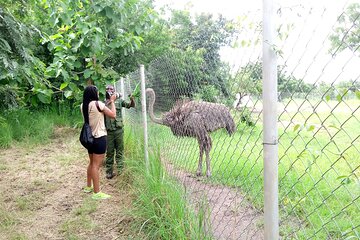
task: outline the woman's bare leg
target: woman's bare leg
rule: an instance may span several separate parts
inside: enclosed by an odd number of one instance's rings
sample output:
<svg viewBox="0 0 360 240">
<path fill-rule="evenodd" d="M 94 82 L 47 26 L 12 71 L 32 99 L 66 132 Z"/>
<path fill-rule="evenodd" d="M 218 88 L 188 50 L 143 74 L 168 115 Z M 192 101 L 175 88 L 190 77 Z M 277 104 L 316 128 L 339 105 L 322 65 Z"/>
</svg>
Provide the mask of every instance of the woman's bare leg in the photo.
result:
<svg viewBox="0 0 360 240">
<path fill-rule="evenodd" d="M 91 170 L 93 163 L 93 154 L 89 154 L 89 158 L 90 160 L 89 164 L 87 168 L 87 187 L 91 187 L 92 186 L 92 182 L 93 178 L 92 180 Z"/>
<path fill-rule="evenodd" d="M 93 181 L 94 193 L 98 193 L 100 190 L 100 168 L 102 165 L 102 164 L 105 154 L 93 154 L 93 159 L 90 171 L 91 173 L 92 179 Z"/>
</svg>

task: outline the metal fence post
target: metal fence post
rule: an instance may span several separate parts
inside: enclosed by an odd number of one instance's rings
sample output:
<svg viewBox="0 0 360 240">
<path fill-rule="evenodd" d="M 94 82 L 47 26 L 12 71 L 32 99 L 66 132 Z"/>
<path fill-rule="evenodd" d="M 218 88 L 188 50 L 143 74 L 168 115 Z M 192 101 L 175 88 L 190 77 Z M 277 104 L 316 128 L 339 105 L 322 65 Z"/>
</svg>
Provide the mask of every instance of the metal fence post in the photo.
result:
<svg viewBox="0 0 360 240">
<path fill-rule="evenodd" d="M 141 99 L 142 113 L 143 121 L 144 141 L 144 155 L 147 172 L 149 170 L 149 166 L 148 149 L 148 140 L 147 123 L 146 106 L 146 102 L 145 83 L 145 78 L 144 65 L 140 65 L 140 69 L 141 87 Z"/>
<path fill-rule="evenodd" d="M 125 94 L 124 83 L 124 79 L 122 76 L 120 79 L 120 85 L 121 91 L 120 89 L 121 93 L 120 91 L 121 95 L 121 99 L 124 100 L 125 98 Z M 124 108 L 121 108 L 122 113 L 122 117 L 125 118 L 125 112 Z"/>
<path fill-rule="evenodd" d="M 264 130 L 263 133 L 264 167 L 264 239 L 268 240 L 279 239 L 279 224 L 278 201 L 278 142 L 277 119 L 277 65 L 274 40 L 276 35 L 276 28 L 274 19 L 276 16 L 274 2 L 273 0 L 263 0 L 263 126 Z"/>
</svg>

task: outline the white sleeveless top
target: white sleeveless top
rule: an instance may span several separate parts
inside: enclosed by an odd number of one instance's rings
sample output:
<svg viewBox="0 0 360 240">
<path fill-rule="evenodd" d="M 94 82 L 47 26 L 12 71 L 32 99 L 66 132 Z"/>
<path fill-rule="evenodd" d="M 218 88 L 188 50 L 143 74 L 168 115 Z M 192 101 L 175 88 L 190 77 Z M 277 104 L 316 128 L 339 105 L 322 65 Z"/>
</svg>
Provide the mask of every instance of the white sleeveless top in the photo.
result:
<svg viewBox="0 0 360 240">
<path fill-rule="evenodd" d="M 91 101 L 89 104 L 89 124 L 92 130 L 92 135 L 93 133 L 94 138 L 99 138 L 107 135 L 107 133 L 104 120 L 104 114 L 103 112 L 99 112 L 97 108 L 95 102 L 97 101 Z M 99 101 L 98 100 L 98 104 L 101 111 L 105 110 L 104 109 L 105 105 L 103 102 Z M 82 111 L 82 103 L 81 105 L 81 113 Z"/>
</svg>

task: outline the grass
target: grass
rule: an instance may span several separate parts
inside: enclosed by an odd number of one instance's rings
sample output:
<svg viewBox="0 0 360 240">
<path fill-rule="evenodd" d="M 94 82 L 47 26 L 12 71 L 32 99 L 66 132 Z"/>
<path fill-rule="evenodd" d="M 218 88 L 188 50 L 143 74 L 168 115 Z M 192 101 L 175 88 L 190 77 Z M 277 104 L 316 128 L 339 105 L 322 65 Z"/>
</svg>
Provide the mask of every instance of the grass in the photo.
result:
<svg viewBox="0 0 360 240">
<path fill-rule="evenodd" d="M 81 120 L 81 116 L 80 111 L 76 111 L 69 105 L 64 106 L 61 105 L 57 106 L 51 106 L 38 110 L 34 110 L 22 108 L 3 111 L 0 116 L 0 132 L 2 133 L 0 136 L 0 148 L 7 148 L 16 142 L 28 145 L 37 145 L 47 143 L 52 136 L 53 132 L 55 126 L 69 126 L 73 127 L 78 125 Z"/>
<path fill-rule="evenodd" d="M 147 239 L 211 239 L 203 234 L 204 232 L 200 223 L 202 214 L 197 215 L 187 201 L 185 197 L 184 189 L 176 182 L 166 174 L 160 161 L 160 152 L 156 146 L 155 150 L 149 154 L 149 169 L 147 169 L 143 159 L 143 152 L 140 134 L 135 133 L 138 137 L 127 138 L 133 142 L 126 141 L 128 158 L 126 163 L 132 175 L 133 183 L 132 185 L 135 190 L 136 199 L 134 203 L 134 208 L 131 212 L 132 216 L 136 221 L 139 231 L 143 232 Z"/>
<path fill-rule="evenodd" d="M 359 236 L 359 202 L 360 190 L 358 177 L 360 173 L 359 162 L 359 101 L 335 102 L 322 103 L 313 111 L 311 106 L 317 105 L 311 102 L 292 101 L 286 107 L 286 111 L 279 116 L 279 181 L 280 231 L 283 238 L 292 239 L 351 239 Z M 129 209 L 129 214 L 135 222 L 131 227 L 134 232 L 139 232 L 148 239 L 204 239 L 212 237 L 203 235 L 204 230 L 202 220 L 206 218 L 201 210 L 207 206 L 200 206 L 197 214 L 184 197 L 184 189 L 165 173 L 160 160 L 160 155 L 177 166 L 195 174 L 199 152 L 196 139 L 174 137 L 169 129 L 162 126 L 149 124 L 150 166 L 147 172 L 143 158 L 143 140 L 140 133 L 130 131 L 126 127 L 125 142 L 125 155 L 128 168 L 124 178 L 126 182 L 134 192 L 135 200 L 133 208 Z M 213 148 L 211 152 L 212 177 L 209 181 L 240 188 L 245 196 L 252 201 L 255 207 L 262 209 L 263 199 L 262 122 L 258 120 L 256 126 L 251 127 L 240 123 L 233 137 L 228 137 L 225 131 L 218 131 L 212 134 Z M 0 118 L 0 130 L 6 134 L 0 136 L 0 147 L 7 147 L 13 144 L 45 144 L 52 135 L 54 126 L 75 126 L 80 120 L 80 116 L 65 110 L 61 110 L 64 115 L 58 116 L 58 109 L 50 109 L 34 112 L 27 110 L 20 110 L 4 113 Z M 80 207 L 73 210 L 72 217 L 61 226 L 68 239 L 77 239 L 75 228 L 94 228 L 87 216 L 96 209 L 85 202 Z M 0 208 L 0 229 L 6 231 L 11 230 L 15 240 L 24 238 L 14 228 L 17 220 Z M 19 210 L 32 211 L 36 205 L 29 194 L 28 199 L 21 197 L 14 200 Z M 68 156 L 58 160 L 66 165 Z M 7 171 L 6 166 L 0 165 L 0 171 Z M 240 118 L 235 114 L 236 123 Z"/>
<path fill-rule="evenodd" d="M 149 171 L 146 170 L 143 158 L 143 142 L 139 134 L 133 132 L 126 128 L 125 141 L 126 145 L 125 153 L 127 168 L 123 175 L 119 188 L 132 189 L 135 201 L 133 207 L 129 209 L 128 214 L 133 221 L 129 227 L 135 236 L 144 236 L 148 239 L 209 239 L 210 237 L 204 236 L 201 221 L 204 217 L 200 210 L 199 217 L 184 197 L 184 189 L 166 174 L 160 163 L 159 151 L 155 151 L 151 154 Z M 19 148 L 23 147 L 32 155 L 34 150 L 33 145 L 46 145 L 49 139 L 54 136 L 54 126 L 74 126 L 79 122 L 79 116 L 63 109 L 60 116 L 58 110 L 50 108 L 33 112 L 23 109 L 6 112 L 1 118 L 0 130 L 8 129 L 8 136 L 10 140 L 1 142 L 1 147 L 7 147 L 14 145 Z M 72 209 L 70 215 L 60 226 L 61 233 L 67 239 L 83 239 L 79 234 L 82 229 L 91 231 L 99 227 L 93 223 L 90 215 L 97 211 L 98 205 L 90 198 L 84 200 L 80 205 Z M 19 216 L 27 216 L 36 213 L 39 202 L 43 201 L 44 191 L 53 191 L 51 184 L 36 180 L 30 186 L 37 189 L 31 194 L 15 197 L 13 202 Z M 18 216 L 15 217 L 2 207 L 0 203 L 0 231 L 10 232 L 7 236 L 11 239 L 26 239 L 26 236 L 16 230 Z M 77 157 L 66 154 L 56 157 L 55 161 L 59 161 L 61 166 L 67 165 Z M 0 171 L 7 171 L 7 166 L 0 164 Z M 64 144 L 73 144 L 71 141 Z M 6 138 L 0 138 L 1 141 Z"/>
<path fill-rule="evenodd" d="M 360 131 L 359 127 L 360 113 L 358 108 L 360 104 L 358 100 L 352 100 L 344 102 L 333 101 L 320 103 L 298 100 L 292 100 L 285 106 L 285 110 L 279 117 L 279 181 L 280 227 L 281 235 L 286 238 L 304 239 L 313 238 L 317 239 L 359 237 L 359 202 L 360 190 L 359 186 L 360 162 L 359 152 L 360 148 L 359 141 Z M 225 131 L 219 131 L 212 134 L 213 148 L 211 152 L 212 176 L 211 181 L 232 186 L 240 187 L 246 197 L 250 199 L 256 207 L 262 209 L 263 203 L 263 164 L 262 141 L 262 124 L 261 118 L 253 128 L 239 123 L 237 131 L 233 137 L 228 137 Z M 178 138 L 172 135 L 170 129 L 162 126 L 150 124 L 149 129 L 150 143 L 155 142 L 162 147 L 162 154 L 174 164 L 195 174 L 198 158 L 198 145 L 196 140 L 191 138 Z M 240 116 L 235 116 L 237 123 Z"/>
<path fill-rule="evenodd" d="M 82 237 L 77 236 L 77 232 L 78 233 L 80 229 L 93 229 L 98 227 L 92 220 L 91 214 L 95 212 L 97 212 L 96 211 L 98 207 L 98 203 L 90 198 L 85 198 L 85 199 L 79 207 L 73 209 L 71 213 L 71 217 L 69 218 L 61 225 L 60 230 L 63 234 L 63 236 L 67 239 L 82 239 Z"/>
</svg>

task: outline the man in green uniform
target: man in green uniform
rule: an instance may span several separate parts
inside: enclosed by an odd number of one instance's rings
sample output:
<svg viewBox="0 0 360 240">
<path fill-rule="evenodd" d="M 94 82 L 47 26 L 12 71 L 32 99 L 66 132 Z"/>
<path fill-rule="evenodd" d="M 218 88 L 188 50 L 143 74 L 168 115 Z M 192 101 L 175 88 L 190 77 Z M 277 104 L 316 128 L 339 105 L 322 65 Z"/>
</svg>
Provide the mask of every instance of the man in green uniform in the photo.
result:
<svg viewBox="0 0 360 240">
<path fill-rule="evenodd" d="M 114 161 L 114 154 L 116 159 L 117 171 L 119 175 L 123 167 L 123 160 L 124 142 L 123 138 L 124 132 L 124 127 L 121 108 L 124 107 L 126 108 L 135 107 L 135 104 L 133 96 L 130 96 L 130 103 L 126 102 L 120 98 L 120 94 L 115 92 L 114 86 L 108 84 L 106 87 L 106 103 L 105 101 L 106 106 L 110 105 L 110 97 L 114 94 L 118 94 L 117 98 L 115 102 L 115 106 L 117 111 L 116 118 L 114 119 L 105 116 L 105 124 L 107 132 L 107 146 L 105 166 L 106 166 L 106 178 L 110 179 L 114 177 L 113 169 Z"/>
</svg>

